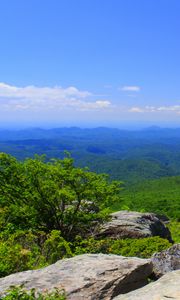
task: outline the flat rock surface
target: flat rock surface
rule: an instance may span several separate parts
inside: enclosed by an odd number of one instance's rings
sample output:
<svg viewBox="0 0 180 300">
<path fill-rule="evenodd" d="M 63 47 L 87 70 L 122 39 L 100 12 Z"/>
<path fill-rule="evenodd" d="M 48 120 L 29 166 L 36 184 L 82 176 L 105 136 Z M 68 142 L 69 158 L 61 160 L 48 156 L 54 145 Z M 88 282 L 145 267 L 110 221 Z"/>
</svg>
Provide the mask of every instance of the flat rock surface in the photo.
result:
<svg viewBox="0 0 180 300">
<path fill-rule="evenodd" d="M 0 279 L 0 295 L 3 295 L 8 288 L 13 285 L 20 285 L 24 284 L 24 287 L 28 289 L 35 288 L 40 291 L 46 290 L 50 291 L 55 287 L 65 289 L 67 295 L 67 299 L 80 300 L 96 300 L 101 299 L 108 300 L 122 293 L 126 293 L 137 288 L 144 286 L 147 282 L 147 278 L 152 272 L 152 265 L 150 260 L 137 258 L 129 258 L 115 255 L 93 254 L 84 254 L 72 258 L 61 260 L 54 264 L 42 269 L 17 273 Z"/>
<path fill-rule="evenodd" d="M 175 270 L 179 270 L 180 268 L 180 244 L 176 244 L 174 245 L 168 249 L 158 253 L 156 253 L 153 255 L 151 260 L 153 265 L 153 271 L 156 277 L 158 278 L 165 274 L 166 273 Z"/>
<path fill-rule="evenodd" d="M 103 225 L 97 235 L 102 237 L 123 238 L 142 238 L 154 236 L 159 236 L 167 239 L 170 241 L 172 241 L 171 235 L 169 230 L 159 218 L 155 214 L 151 213 L 142 213 L 131 211 L 119 211 L 111 214 L 112 219 L 108 222 Z"/>
<path fill-rule="evenodd" d="M 173 271 L 165 275 L 158 280 L 154 282 L 149 284 L 144 287 L 129 293 L 115 297 L 113 300 L 167 300 L 169 299 L 180 300 L 180 270 L 176 271 Z"/>
</svg>

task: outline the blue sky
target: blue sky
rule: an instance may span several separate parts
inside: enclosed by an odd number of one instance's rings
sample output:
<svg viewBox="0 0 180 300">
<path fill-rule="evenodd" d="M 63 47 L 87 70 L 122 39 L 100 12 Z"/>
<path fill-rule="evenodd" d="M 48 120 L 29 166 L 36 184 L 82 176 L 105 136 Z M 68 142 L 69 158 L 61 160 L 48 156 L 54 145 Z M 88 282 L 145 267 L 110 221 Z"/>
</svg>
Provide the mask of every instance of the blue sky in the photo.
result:
<svg viewBox="0 0 180 300">
<path fill-rule="evenodd" d="M 32 0 L 0 0 L 0 124 L 12 124 L 49 126 L 53 125 L 89 125 L 122 126 L 129 123 L 150 124 L 166 124 L 180 126 L 180 0 Z"/>
</svg>

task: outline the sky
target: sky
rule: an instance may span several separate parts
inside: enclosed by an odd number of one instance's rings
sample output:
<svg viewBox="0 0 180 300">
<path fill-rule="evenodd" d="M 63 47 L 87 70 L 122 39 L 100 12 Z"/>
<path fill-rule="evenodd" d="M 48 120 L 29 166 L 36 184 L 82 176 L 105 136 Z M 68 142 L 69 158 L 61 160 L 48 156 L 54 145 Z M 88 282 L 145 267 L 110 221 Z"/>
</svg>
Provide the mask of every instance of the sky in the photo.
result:
<svg viewBox="0 0 180 300">
<path fill-rule="evenodd" d="M 174 0 L 15 0 L 0 0 L 0 126 L 42 126 L 108 126 L 122 127 L 148 124 L 157 125 L 180 126 L 180 0 Z"/>
</svg>

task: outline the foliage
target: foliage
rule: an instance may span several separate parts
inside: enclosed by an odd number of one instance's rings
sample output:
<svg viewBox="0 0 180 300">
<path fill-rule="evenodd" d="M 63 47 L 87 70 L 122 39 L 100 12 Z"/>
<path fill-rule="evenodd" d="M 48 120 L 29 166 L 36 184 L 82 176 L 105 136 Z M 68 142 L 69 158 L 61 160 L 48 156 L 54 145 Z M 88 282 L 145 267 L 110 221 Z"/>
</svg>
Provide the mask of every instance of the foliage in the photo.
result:
<svg viewBox="0 0 180 300">
<path fill-rule="evenodd" d="M 46 265 L 45 264 L 45 258 L 41 254 L 40 248 L 38 245 L 38 236 L 33 235 L 31 232 L 26 232 L 22 231 L 17 231 L 11 235 L 7 231 L 3 232 L 0 236 L 0 277 L 8 275 L 15 272 L 22 271 L 29 269 L 32 269 Z"/>
<path fill-rule="evenodd" d="M 7 292 L 5 296 L 1 297 L 0 296 L 0 300 L 40 300 L 65 300 L 66 298 L 64 291 L 61 291 L 57 289 L 54 289 L 54 291 L 42 293 L 38 292 L 34 289 L 29 290 L 31 291 L 27 291 L 22 287 L 14 287 L 8 291 Z"/>
<path fill-rule="evenodd" d="M 176 243 L 180 243 L 180 222 L 175 221 L 171 221 L 168 225 L 168 227 L 170 230 L 170 231 L 172 234 L 173 241 Z"/>
<path fill-rule="evenodd" d="M 21 231 L 23 230 L 10 234 L 4 231 L 0 236 L 0 277 L 3 277 L 13 273 L 30 269 L 36 269 L 54 263 L 58 260 L 80 254 L 87 253 L 94 253 L 115 254 L 127 256 L 150 257 L 154 252 L 158 252 L 171 246 L 171 245 L 168 241 L 158 237 L 139 239 L 133 239 L 115 240 L 108 238 L 109 239 L 98 240 L 91 237 L 87 239 L 83 239 L 78 235 L 73 243 L 66 241 L 61 235 L 60 231 L 54 230 L 48 234 L 41 232 L 32 233 L 31 231 Z"/>
<path fill-rule="evenodd" d="M 90 238 L 86 240 L 79 241 L 75 248 L 75 253 L 76 255 L 86 253 L 96 253 L 113 254 L 127 256 L 135 256 L 143 258 L 147 258 L 151 257 L 152 253 L 159 252 L 172 246 L 171 245 L 167 240 L 166 240 L 159 237 L 149 237 L 151 238 L 133 239 L 127 239 L 115 240 L 111 239 L 97 240 L 93 238 Z"/>
<path fill-rule="evenodd" d="M 36 269 L 53 263 L 60 259 L 70 257 L 73 255 L 71 249 L 71 244 L 66 241 L 61 235 L 60 231 L 55 230 L 48 234 L 44 232 L 37 232 L 33 234 L 31 231 L 24 231 L 20 230 L 10 235 L 6 230 L 0 236 L 0 277 L 6 276 L 13 273 L 30 269 Z"/>
<path fill-rule="evenodd" d="M 50 264 L 54 263 L 59 259 L 71 257 L 73 255 L 71 249 L 71 243 L 67 242 L 61 235 L 61 232 L 56 230 L 53 230 L 49 235 L 48 233 L 47 238 L 43 245 L 42 249 L 42 253 L 49 265 Z"/>
<path fill-rule="evenodd" d="M 166 214 L 174 219 L 179 218 L 179 189 L 180 177 L 169 178 L 137 184 L 128 187 L 126 191 L 120 193 L 123 185 L 118 181 L 109 182 L 106 175 L 99 175 L 86 169 L 75 167 L 73 159 L 69 156 L 63 159 L 54 159 L 47 162 L 44 156 L 37 156 L 33 159 L 27 159 L 23 162 L 17 160 L 13 157 L 4 153 L 0 153 L 0 278 L 15 272 L 39 268 L 55 262 L 60 259 L 84 253 L 108 253 L 129 256 L 149 257 L 154 253 L 172 246 L 169 242 L 158 237 L 139 239 L 114 240 L 110 239 L 97 240 L 92 237 L 98 225 L 108 219 L 109 212 L 116 209 L 142 210 Z M 175 242 L 179 240 L 178 229 L 179 224 L 174 221 L 169 226 L 177 236 Z M 32 298 L 18 298 L 24 300 Z M 22 294 L 22 297 L 30 296 Z M 8 300 L 16 298 L 7 298 Z"/>
<path fill-rule="evenodd" d="M 107 208 L 110 202 L 116 201 L 119 197 L 119 192 L 121 189 L 121 184 L 116 181 L 109 183 L 106 175 L 98 175 L 85 169 L 74 167 L 73 159 L 69 157 L 62 160 L 55 159 L 47 163 L 44 162 L 44 157 L 37 157 L 34 159 L 28 159 L 24 162 L 19 162 L 8 154 L 0 153 L 0 179 L 2 183 L 0 187 L 0 207 L 2 214 L 0 221 L 1 226 L 5 227 L 9 223 L 13 224 L 16 228 L 42 230 L 48 232 L 55 230 L 60 230 L 63 237 L 69 240 L 73 240 L 74 236 L 79 233 L 82 235 L 92 231 L 96 224 L 102 222 L 107 216 Z"/>
</svg>

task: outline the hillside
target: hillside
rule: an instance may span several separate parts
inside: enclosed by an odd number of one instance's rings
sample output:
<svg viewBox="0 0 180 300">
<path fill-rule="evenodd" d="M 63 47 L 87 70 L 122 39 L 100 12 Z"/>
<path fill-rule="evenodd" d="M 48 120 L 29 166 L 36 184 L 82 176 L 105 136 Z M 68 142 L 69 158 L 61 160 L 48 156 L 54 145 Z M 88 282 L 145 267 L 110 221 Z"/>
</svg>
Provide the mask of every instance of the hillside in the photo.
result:
<svg viewBox="0 0 180 300">
<path fill-rule="evenodd" d="M 125 187 L 124 191 L 122 193 L 122 199 L 121 203 L 117 203 L 112 206 L 112 208 L 114 211 L 118 210 L 123 207 L 127 206 L 130 210 L 152 212 L 165 215 L 172 219 L 176 219 L 180 220 L 180 176 L 176 176 L 174 177 L 169 177 L 152 180 L 145 181 Z"/>
</svg>

